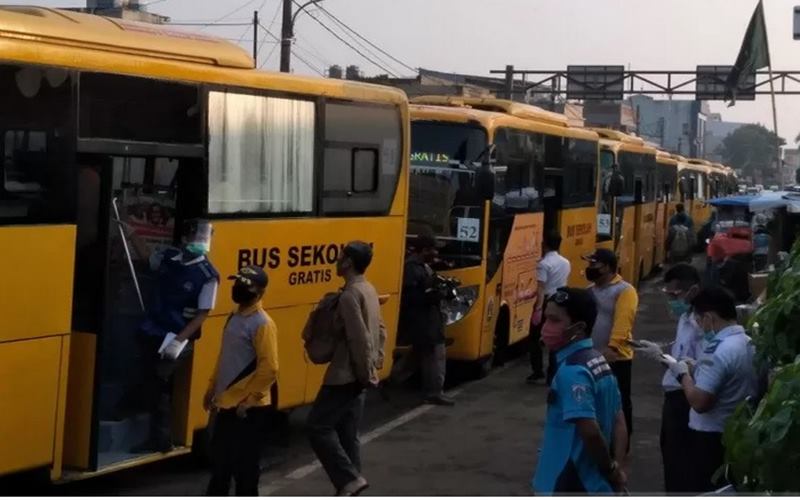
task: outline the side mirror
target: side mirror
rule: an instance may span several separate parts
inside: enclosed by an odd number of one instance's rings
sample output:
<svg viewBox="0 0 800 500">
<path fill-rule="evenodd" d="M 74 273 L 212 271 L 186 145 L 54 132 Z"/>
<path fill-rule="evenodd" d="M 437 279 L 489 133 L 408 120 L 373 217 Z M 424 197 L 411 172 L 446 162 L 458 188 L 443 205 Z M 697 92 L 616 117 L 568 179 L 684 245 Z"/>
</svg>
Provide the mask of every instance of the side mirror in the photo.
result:
<svg viewBox="0 0 800 500">
<path fill-rule="evenodd" d="M 605 187 L 605 195 L 611 197 L 618 197 L 624 195 L 624 177 L 617 172 L 613 172 L 607 183 Z"/>
<path fill-rule="evenodd" d="M 495 174 L 490 165 L 484 163 L 477 171 L 475 175 L 475 183 L 478 194 L 482 200 L 493 200 L 495 193 Z"/>
</svg>

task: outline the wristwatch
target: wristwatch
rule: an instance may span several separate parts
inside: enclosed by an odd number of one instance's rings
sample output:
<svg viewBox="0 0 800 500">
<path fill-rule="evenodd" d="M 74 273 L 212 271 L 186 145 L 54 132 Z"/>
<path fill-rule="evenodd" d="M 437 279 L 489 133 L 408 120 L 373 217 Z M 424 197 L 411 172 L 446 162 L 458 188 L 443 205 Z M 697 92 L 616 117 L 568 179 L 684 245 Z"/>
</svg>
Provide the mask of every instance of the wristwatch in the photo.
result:
<svg viewBox="0 0 800 500">
<path fill-rule="evenodd" d="M 618 464 L 616 460 L 612 460 L 609 468 L 606 474 L 606 477 L 611 478 L 615 473 L 618 469 Z"/>
</svg>

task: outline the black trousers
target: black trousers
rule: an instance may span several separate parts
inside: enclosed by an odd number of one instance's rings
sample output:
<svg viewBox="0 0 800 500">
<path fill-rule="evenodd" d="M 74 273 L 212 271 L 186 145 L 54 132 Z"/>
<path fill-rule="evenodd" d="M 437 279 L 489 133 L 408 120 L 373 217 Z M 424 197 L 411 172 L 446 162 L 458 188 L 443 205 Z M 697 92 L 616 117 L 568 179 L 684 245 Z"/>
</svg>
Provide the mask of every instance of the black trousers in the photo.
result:
<svg viewBox="0 0 800 500">
<path fill-rule="evenodd" d="M 633 431 L 632 405 L 631 394 L 632 364 L 632 360 L 622 360 L 609 363 L 611 369 L 617 380 L 620 392 L 622 407 L 626 422 L 629 439 Z"/>
<path fill-rule="evenodd" d="M 689 477 L 691 473 L 689 466 L 688 454 L 692 443 L 690 430 L 688 425 L 690 406 L 682 390 L 676 390 L 665 393 L 662 411 L 662 418 L 660 434 L 660 444 L 662 459 L 665 488 L 666 494 L 685 494 L 693 492 Z"/>
<path fill-rule="evenodd" d="M 307 422 L 311 446 L 338 493 L 343 487 L 361 475 L 361 462 L 358 430 L 363 412 L 365 397 L 365 390 L 358 382 L 344 385 L 326 385 L 322 386 L 309 414 Z"/>
<path fill-rule="evenodd" d="M 143 403 L 143 409 L 149 413 L 149 441 L 159 447 L 167 446 L 172 443 L 171 422 L 173 382 L 175 372 L 187 363 L 191 357 L 192 343 L 187 346 L 176 360 L 162 359 L 158 352 L 163 339 L 153 336 L 141 336 L 140 340 L 141 358 L 143 366 L 143 382 L 140 388 L 140 397 Z"/>
<path fill-rule="evenodd" d="M 529 350 L 530 362 L 532 374 L 544 376 L 543 355 L 541 341 L 541 324 L 537 325 L 531 325 L 529 332 L 529 342 L 530 340 Z"/>
<path fill-rule="evenodd" d="M 235 481 L 235 492 L 237 496 L 258 496 L 258 485 L 260 473 L 260 453 L 269 409 L 265 407 L 249 408 L 245 418 L 240 418 L 234 409 L 217 411 L 213 418 L 211 429 L 211 453 L 212 475 L 207 488 L 207 496 L 227 496 L 230 491 L 231 482 Z"/>
<path fill-rule="evenodd" d="M 712 491 L 717 487 L 712 479 L 724 462 L 724 448 L 722 442 L 722 433 L 714 432 L 705 432 L 690 430 L 691 445 L 689 458 L 690 474 L 690 493 L 703 493 Z"/>
</svg>

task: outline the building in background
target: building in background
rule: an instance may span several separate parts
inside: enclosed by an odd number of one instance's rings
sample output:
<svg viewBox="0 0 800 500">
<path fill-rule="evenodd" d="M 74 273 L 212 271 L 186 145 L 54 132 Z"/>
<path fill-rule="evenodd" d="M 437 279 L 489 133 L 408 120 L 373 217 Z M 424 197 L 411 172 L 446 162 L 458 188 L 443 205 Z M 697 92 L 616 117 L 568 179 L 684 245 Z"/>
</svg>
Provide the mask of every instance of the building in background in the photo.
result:
<svg viewBox="0 0 800 500">
<path fill-rule="evenodd" d="M 783 150 L 783 168 L 782 170 L 784 185 L 788 186 L 798 184 L 796 177 L 796 173 L 800 167 L 800 148 L 791 149 L 785 148 Z"/>
<path fill-rule="evenodd" d="M 706 157 L 711 161 L 724 163 L 724 159 L 718 151 L 719 151 L 725 138 L 739 128 L 747 124 L 744 123 L 722 121 L 720 113 L 713 113 L 709 115 L 706 125 L 705 144 Z"/>
<path fill-rule="evenodd" d="M 75 8 L 71 10 L 127 20 L 156 24 L 163 24 L 169 22 L 170 18 L 165 16 L 152 13 L 146 10 L 146 4 L 140 3 L 139 0 L 87 0 L 85 8 Z"/>
<path fill-rule="evenodd" d="M 707 102 L 682 100 L 657 100 L 648 96 L 639 95 L 630 97 L 630 104 L 636 117 L 638 135 L 647 141 L 658 145 L 664 150 L 684 156 L 694 158 L 706 158 L 708 153 L 705 142 L 705 136 L 707 132 L 707 123 L 710 112 Z"/>
<path fill-rule="evenodd" d="M 608 128 L 622 131 L 628 133 L 636 133 L 636 122 L 634 110 L 628 101 L 589 101 L 584 101 L 583 108 L 583 115 L 586 126 L 595 127 Z"/>
</svg>

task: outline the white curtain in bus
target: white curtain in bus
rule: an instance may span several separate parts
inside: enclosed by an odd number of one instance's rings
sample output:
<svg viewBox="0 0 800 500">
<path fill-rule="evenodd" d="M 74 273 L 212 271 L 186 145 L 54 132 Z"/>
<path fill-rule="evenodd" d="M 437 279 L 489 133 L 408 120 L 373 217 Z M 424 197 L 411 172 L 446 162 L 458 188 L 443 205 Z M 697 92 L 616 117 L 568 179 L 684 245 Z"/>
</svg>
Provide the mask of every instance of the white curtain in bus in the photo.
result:
<svg viewBox="0 0 800 500">
<path fill-rule="evenodd" d="M 313 102 L 261 96 L 219 92 L 209 92 L 209 212 L 216 213 L 253 212 L 258 213 L 293 213 L 310 212 L 313 208 L 313 184 L 315 109 Z"/>
</svg>

